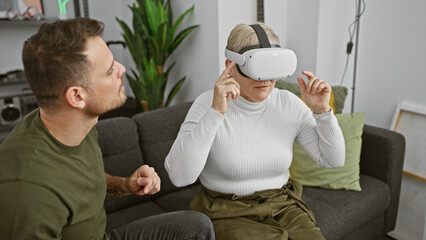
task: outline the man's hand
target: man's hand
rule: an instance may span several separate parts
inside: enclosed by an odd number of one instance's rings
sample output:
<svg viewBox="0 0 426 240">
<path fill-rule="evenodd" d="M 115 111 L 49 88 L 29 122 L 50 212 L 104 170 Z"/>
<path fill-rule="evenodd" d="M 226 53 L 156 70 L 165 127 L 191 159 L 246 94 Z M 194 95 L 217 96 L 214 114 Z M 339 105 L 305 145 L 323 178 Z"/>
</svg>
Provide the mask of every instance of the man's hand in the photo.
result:
<svg viewBox="0 0 426 240">
<path fill-rule="evenodd" d="M 314 73 L 307 71 L 301 72 L 307 77 L 309 81 L 306 85 L 302 77 L 297 77 L 298 82 L 301 90 L 302 96 L 306 104 L 311 107 L 313 112 L 317 114 L 325 113 L 330 111 L 329 102 L 330 100 L 331 88 L 328 83 L 320 79 L 315 77 Z"/>
<path fill-rule="evenodd" d="M 107 200 L 111 199 L 124 197 L 132 194 L 139 195 L 153 194 L 157 193 L 160 189 L 161 181 L 154 169 L 154 168 L 144 165 L 138 169 L 128 178 L 112 176 L 106 173 L 105 173 L 107 185 L 107 191 L 106 198 Z"/>
<path fill-rule="evenodd" d="M 132 193 L 138 195 L 154 194 L 160 191 L 161 181 L 159 177 L 153 168 L 146 165 L 143 165 L 138 169 L 127 179 L 126 184 L 127 189 Z"/>
</svg>

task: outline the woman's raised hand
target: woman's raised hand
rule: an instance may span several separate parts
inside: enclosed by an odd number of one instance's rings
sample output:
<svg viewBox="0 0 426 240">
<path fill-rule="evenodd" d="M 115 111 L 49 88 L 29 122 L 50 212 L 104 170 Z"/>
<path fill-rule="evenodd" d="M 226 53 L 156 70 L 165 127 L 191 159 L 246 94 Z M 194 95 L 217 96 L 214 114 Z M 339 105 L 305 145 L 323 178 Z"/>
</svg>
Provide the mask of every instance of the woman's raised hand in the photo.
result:
<svg viewBox="0 0 426 240">
<path fill-rule="evenodd" d="M 227 107 L 229 102 L 229 95 L 231 95 L 234 100 L 237 99 L 240 94 L 240 85 L 236 82 L 234 78 L 229 76 L 229 72 L 230 73 L 235 64 L 234 62 L 231 62 L 226 68 L 223 72 L 220 77 L 215 84 L 212 108 L 219 113 L 223 115 L 227 111 Z"/>
<path fill-rule="evenodd" d="M 315 77 L 314 73 L 307 71 L 302 71 L 303 75 L 307 76 L 308 80 L 307 86 L 302 77 L 297 77 L 298 82 L 301 90 L 302 96 L 308 106 L 311 107 L 313 112 L 317 114 L 328 112 L 330 109 L 329 105 L 331 90 L 331 88 L 328 83 L 319 78 Z"/>
</svg>

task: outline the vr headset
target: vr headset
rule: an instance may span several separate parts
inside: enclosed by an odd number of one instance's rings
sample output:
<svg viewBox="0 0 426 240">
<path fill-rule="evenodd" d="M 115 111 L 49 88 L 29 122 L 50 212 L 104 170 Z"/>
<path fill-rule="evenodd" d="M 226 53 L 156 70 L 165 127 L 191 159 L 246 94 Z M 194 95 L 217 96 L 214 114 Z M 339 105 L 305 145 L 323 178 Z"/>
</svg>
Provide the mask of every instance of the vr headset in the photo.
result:
<svg viewBox="0 0 426 240">
<path fill-rule="evenodd" d="M 255 80 L 266 80 L 281 79 L 289 77 L 295 72 L 297 65 L 297 58 L 293 50 L 281 48 L 280 45 L 273 44 L 271 45 L 264 29 L 258 24 L 250 25 L 255 31 L 261 45 L 249 46 L 242 49 L 238 52 L 239 53 L 231 51 L 227 48 L 225 50 L 225 57 L 231 61 L 235 62 L 238 72 L 243 76 L 251 78 Z"/>
</svg>

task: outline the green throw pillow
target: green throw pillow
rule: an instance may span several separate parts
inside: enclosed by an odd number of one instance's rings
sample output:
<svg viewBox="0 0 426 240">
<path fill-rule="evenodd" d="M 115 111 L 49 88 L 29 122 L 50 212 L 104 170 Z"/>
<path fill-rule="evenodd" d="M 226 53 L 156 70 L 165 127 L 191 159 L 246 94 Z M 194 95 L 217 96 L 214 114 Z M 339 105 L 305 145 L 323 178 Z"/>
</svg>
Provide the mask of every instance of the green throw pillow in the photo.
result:
<svg viewBox="0 0 426 240">
<path fill-rule="evenodd" d="M 313 186 L 331 189 L 345 189 L 347 190 L 362 191 L 359 183 L 359 166 L 361 151 L 363 127 L 364 125 L 365 113 L 356 113 L 352 114 L 335 114 L 344 136 L 346 152 L 345 157 L 345 163 L 342 168 L 330 169 L 323 168 L 315 163 L 295 142 L 293 149 L 293 161 L 290 170 L 291 177 L 305 186 Z"/>
<path fill-rule="evenodd" d="M 332 99 L 330 99 L 330 105 L 333 109 L 335 113 L 342 113 L 342 112 L 347 94 L 347 88 L 343 86 L 332 86 Z M 289 82 L 287 81 L 281 80 L 276 82 L 275 87 L 279 89 L 285 89 L 291 92 L 300 98 L 302 97 L 300 89 L 298 83 Z"/>
<path fill-rule="evenodd" d="M 335 113 L 342 113 L 342 111 L 344 107 L 345 100 L 348 92 L 348 90 L 346 87 L 342 86 L 332 86 L 332 91 L 334 95 L 335 111 Z"/>
</svg>

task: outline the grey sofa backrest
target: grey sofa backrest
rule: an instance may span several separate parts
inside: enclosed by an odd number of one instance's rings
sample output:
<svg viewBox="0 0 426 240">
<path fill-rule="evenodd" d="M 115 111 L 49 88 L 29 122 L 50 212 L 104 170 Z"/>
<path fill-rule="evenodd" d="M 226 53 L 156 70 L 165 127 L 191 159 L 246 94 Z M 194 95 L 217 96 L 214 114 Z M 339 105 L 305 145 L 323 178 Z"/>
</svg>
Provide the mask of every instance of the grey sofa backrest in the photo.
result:
<svg viewBox="0 0 426 240">
<path fill-rule="evenodd" d="M 129 177 L 138 168 L 146 163 L 143 159 L 139 144 L 139 139 L 137 127 L 134 121 L 129 118 L 121 117 L 118 117 L 99 121 L 96 127 L 99 134 L 99 144 L 102 151 L 105 171 L 110 174 L 116 176 Z M 134 195 L 123 198 L 105 201 L 105 208 L 107 213 L 129 207 L 141 202 L 150 200 L 150 196 L 139 196 Z"/>
<path fill-rule="evenodd" d="M 178 190 L 171 182 L 169 177 L 164 167 L 164 162 L 166 157 L 170 150 L 173 143 L 176 138 L 180 128 L 192 103 L 186 103 L 178 105 L 137 114 L 131 118 L 136 122 L 138 130 L 140 146 L 144 160 L 149 166 L 154 167 L 162 182 L 161 185 L 161 191 L 154 197 L 158 197 L 170 192 Z"/>
</svg>

